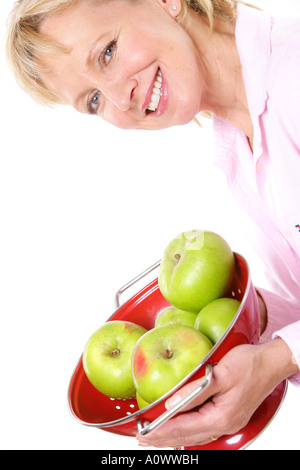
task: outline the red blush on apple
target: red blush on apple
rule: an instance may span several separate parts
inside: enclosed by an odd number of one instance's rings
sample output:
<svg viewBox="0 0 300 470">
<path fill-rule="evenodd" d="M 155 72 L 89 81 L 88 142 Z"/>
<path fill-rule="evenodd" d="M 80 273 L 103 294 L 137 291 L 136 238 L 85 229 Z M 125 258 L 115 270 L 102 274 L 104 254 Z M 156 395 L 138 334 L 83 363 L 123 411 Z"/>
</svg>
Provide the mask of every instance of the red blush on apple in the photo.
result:
<svg viewBox="0 0 300 470">
<path fill-rule="evenodd" d="M 142 376 L 146 373 L 147 369 L 147 362 L 144 354 L 139 348 L 136 355 L 135 370 L 137 375 Z"/>
</svg>

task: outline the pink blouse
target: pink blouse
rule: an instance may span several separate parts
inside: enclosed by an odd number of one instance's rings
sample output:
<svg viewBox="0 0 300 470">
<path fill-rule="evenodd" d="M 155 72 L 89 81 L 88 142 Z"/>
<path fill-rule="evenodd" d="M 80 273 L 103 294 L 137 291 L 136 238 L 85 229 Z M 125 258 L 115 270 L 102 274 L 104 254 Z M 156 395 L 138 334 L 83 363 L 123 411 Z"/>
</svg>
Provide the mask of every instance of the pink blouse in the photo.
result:
<svg viewBox="0 0 300 470">
<path fill-rule="evenodd" d="M 265 341 L 279 335 L 288 344 L 300 368 L 300 19 L 274 19 L 264 12 L 239 4 L 236 31 L 236 39 L 242 65 L 249 107 L 254 129 L 253 154 L 251 151 L 246 136 L 234 126 L 226 121 L 214 116 L 213 121 L 216 149 L 216 164 L 226 172 L 230 189 L 246 211 L 257 224 L 257 249 L 265 266 L 273 292 L 259 289 L 268 309 L 268 327 L 260 340 Z M 289 379 L 300 387 L 300 373 Z"/>
</svg>

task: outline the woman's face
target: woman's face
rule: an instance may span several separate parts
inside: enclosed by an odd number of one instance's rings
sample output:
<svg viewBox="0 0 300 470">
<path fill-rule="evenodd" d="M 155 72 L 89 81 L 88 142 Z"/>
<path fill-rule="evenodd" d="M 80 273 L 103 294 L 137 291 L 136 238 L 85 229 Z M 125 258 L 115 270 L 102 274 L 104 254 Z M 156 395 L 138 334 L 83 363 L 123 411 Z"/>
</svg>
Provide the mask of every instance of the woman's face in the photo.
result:
<svg viewBox="0 0 300 470">
<path fill-rule="evenodd" d="M 40 31 L 71 49 L 68 54 L 45 54 L 39 58 L 50 69 L 42 77 L 48 87 L 61 97 L 66 103 L 75 107 L 78 111 L 98 115 L 115 126 L 126 129 L 159 129 L 189 122 L 200 110 L 202 92 L 201 81 L 201 67 L 198 54 L 191 37 L 175 19 L 180 9 L 180 0 L 148 0 L 103 0 L 98 3 L 86 0 L 60 14 L 47 18 L 42 24 Z M 173 4 L 178 10 L 172 9 Z"/>
</svg>

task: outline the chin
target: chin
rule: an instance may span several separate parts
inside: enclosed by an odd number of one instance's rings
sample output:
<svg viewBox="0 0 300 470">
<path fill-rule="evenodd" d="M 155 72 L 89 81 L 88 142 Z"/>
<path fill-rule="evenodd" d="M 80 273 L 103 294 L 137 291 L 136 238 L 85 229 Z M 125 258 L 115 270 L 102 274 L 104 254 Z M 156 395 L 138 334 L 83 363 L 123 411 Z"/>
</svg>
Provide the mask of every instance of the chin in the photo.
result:
<svg viewBox="0 0 300 470">
<path fill-rule="evenodd" d="M 176 126 L 180 125 L 184 125 L 188 124 L 193 121 L 193 120 L 197 115 L 199 112 L 199 108 L 193 105 L 191 107 L 190 103 L 181 103 L 180 109 L 177 113 L 175 112 L 172 117 L 173 122 Z"/>
<path fill-rule="evenodd" d="M 196 114 L 192 114 L 183 118 L 178 119 L 171 125 L 175 126 L 179 126 L 186 125 L 192 122 L 195 117 L 196 117 L 198 113 L 194 113 Z"/>
</svg>

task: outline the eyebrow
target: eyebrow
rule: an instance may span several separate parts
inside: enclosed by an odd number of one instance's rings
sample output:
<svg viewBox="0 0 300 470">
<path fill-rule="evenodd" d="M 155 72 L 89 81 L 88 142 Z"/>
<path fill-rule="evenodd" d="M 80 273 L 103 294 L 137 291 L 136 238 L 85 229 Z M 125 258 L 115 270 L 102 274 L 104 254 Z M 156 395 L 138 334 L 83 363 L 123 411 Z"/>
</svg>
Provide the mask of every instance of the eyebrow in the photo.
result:
<svg viewBox="0 0 300 470">
<path fill-rule="evenodd" d="M 105 34 L 103 33 L 94 41 L 89 49 L 88 55 L 87 55 L 86 59 L 85 64 L 88 65 L 91 63 L 92 56 L 98 44 L 102 41 Z"/>
<path fill-rule="evenodd" d="M 87 113 L 87 114 L 91 114 L 88 108 L 88 102 L 87 104 L 88 99 L 85 97 L 90 94 L 89 93 L 93 91 L 92 89 L 88 90 L 86 89 L 77 96 L 72 105 L 77 111 Z"/>
<path fill-rule="evenodd" d="M 81 92 L 76 98 L 73 103 L 73 107 L 81 112 L 81 104 L 83 101 L 83 110 L 88 113 L 90 114 L 86 103 L 85 97 L 89 90 L 84 90 L 86 91 Z M 92 56 L 98 44 L 102 41 L 105 34 L 103 33 L 92 43 L 90 47 L 86 56 L 85 63 L 87 66 L 91 64 L 92 60 Z"/>
</svg>

